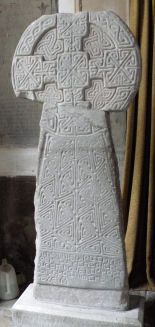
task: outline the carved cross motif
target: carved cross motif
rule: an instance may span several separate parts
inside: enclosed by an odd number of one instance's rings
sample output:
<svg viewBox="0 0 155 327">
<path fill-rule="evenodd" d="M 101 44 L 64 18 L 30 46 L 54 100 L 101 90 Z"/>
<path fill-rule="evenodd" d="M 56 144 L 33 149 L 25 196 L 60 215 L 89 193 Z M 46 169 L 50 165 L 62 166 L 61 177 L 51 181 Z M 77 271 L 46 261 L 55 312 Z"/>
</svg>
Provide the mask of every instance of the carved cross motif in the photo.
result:
<svg viewBox="0 0 155 327">
<path fill-rule="evenodd" d="M 58 76 L 57 74 L 58 80 L 58 87 L 61 88 L 83 88 L 89 85 L 89 75 L 87 54 L 83 52 L 73 52 L 71 53 L 65 53 L 61 55 L 59 55 L 58 60 Z"/>
<path fill-rule="evenodd" d="M 101 13 L 90 13 L 89 18 L 86 12 L 77 15 L 67 14 L 53 15 L 51 22 L 52 27 L 49 31 L 49 18 L 47 26 L 48 30 L 41 39 L 34 29 L 34 39 L 37 35 L 38 39 L 28 56 L 18 56 L 22 49 L 28 48 L 27 43 L 28 37 L 24 34 L 23 42 L 27 44 L 18 46 L 16 55 L 13 64 L 13 77 L 14 87 L 18 94 L 27 91 L 27 96 L 47 103 L 46 92 L 43 92 L 41 97 L 37 92 L 44 89 L 46 84 L 54 84 L 55 93 L 59 93 L 58 89 L 62 91 L 61 101 L 63 95 L 63 100 L 76 105 L 82 101 L 86 101 L 90 108 L 108 111 L 125 109 L 135 93 L 139 80 L 140 62 L 137 46 L 135 45 L 133 37 L 127 29 L 113 13 Z M 81 96 L 74 98 L 77 93 L 76 89 L 80 89 Z M 59 103 L 59 96 L 54 97 L 58 101 L 55 105 Z M 28 27 L 28 33 L 33 36 L 33 34 Z M 37 22 L 37 33 L 40 27 Z M 40 23 L 43 25 L 42 18 Z"/>
<path fill-rule="evenodd" d="M 45 84 L 48 83 L 52 83 L 56 81 L 56 71 L 55 62 L 53 61 L 43 61 L 42 56 L 17 56 L 14 63 L 14 70 L 16 71 L 15 80 L 16 87 L 17 89 L 22 91 L 33 90 L 39 90 L 43 89 Z"/>
</svg>

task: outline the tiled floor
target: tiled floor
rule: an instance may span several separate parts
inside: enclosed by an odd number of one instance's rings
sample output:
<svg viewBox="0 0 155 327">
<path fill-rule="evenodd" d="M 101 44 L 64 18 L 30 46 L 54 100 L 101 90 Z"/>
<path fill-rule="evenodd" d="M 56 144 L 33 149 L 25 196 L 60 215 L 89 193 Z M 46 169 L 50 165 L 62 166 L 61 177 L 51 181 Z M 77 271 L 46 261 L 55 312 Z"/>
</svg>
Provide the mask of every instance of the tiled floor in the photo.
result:
<svg viewBox="0 0 155 327">
<path fill-rule="evenodd" d="M 143 296 L 145 296 L 146 300 L 145 305 L 144 324 L 145 327 L 155 327 L 155 292 L 145 292 L 138 292 L 139 295 L 139 293 Z M 11 310 L 12 307 L 16 300 L 11 300 L 13 301 L 1 301 L 0 304 L 0 327 L 12 327 Z M 134 293 L 133 291 L 132 294 Z"/>
</svg>

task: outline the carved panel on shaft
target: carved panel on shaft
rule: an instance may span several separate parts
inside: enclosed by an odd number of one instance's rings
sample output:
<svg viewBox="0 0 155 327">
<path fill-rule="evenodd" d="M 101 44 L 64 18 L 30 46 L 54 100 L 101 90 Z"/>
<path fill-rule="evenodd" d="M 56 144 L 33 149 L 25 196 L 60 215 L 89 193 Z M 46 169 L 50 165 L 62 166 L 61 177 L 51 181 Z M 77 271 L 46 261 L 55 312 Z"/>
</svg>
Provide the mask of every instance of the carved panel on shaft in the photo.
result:
<svg viewBox="0 0 155 327">
<path fill-rule="evenodd" d="M 45 108 L 43 114 L 41 122 L 41 127 L 45 132 L 45 140 L 44 155 L 42 159 L 37 191 L 36 218 L 39 229 L 40 245 L 40 252 L 38 260 L 38 272 L 36 272 L 36 277 L 39 283 L 45 283 L 58 285 L 105 288 L 115 289 L 116 288 L 123 288 L 125 280 L 124 257 L 122 245 L 122 240 L 123 236 L 121 224 L 122 215 L 120 203 L 117 198 L 117 192 L 118 182 L 115 170 L 115 165 L 114 156 L 107 126 L 106 114 L 104 113 L 91 117 L 91 113 L 88 110 L 87 116 L 81 109 L 74 111 L 62 105 L 58 111 L 50 111 Z"/>
</svg>

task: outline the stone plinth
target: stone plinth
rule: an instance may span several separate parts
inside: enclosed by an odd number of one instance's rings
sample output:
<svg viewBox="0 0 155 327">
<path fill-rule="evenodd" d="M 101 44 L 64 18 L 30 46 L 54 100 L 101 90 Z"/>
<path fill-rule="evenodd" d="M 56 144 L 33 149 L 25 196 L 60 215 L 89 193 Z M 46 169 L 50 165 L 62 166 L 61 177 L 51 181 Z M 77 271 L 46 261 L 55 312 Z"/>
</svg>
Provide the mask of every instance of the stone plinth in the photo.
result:
<svg viewBox="0 0 155 327">
<path fill-rule="evenodd" d="M 34 297 L 42 301 L 63 305 L 73 306 L 80 307 L 96 308 L 100 309 L 125 310 L 128 308 L 129 301 L 128 300 L 129 296 L 128 295 L 128 290 L 107 290 L 93 289 L 66 287 L 46 285 L 42 285 L 36 284 L 34 287 Z"/>
<path fill-rule="evenodd" d="M 18 327 L 60 327 L 126 327 L 143 327 L 143 313 L 144 299 L 131 296 L 131 308 L 127 311 L 120 312 L 116 311 L 101 310 L 88 307 L 83 308 L 71 306 L 59 305 L 43 302 L 39 300 L 34 299 L 33 294 L 33 287 L 31 284 L 16 303 L 13 308 L 13 317 L 14 325 Z"/>
</svg>

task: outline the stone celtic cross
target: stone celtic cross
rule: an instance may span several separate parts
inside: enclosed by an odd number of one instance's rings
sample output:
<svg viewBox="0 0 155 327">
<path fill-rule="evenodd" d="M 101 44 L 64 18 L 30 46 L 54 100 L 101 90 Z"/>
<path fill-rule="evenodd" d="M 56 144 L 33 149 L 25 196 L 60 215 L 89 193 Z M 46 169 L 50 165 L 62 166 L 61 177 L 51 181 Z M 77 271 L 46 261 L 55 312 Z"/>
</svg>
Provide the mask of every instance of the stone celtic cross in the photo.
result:
<svg viewBox="0 0 155 327">
<path fill-rule="evenodd" d="M 41 128 L 39 147 L 39 155 L 35 201 L 35 218 L 37 234 L 34 282 L 34 293 L 35 297 L 52 301 L 58 303 L 86 306 L 118 308 L 123 309 L 127 307 L 128 289 L 124 246 L 124 242 L 121 199 L 117 164 L 111 138 L 109 123 L 109 112 L 125 110 L 136 93 L 140 77 L 140 63 L 139 50 L 131 33 L 128 28 L 120 18 L 112 12 L 86 12 L 75 14 L 62 14 L 43 16 L 31 24 L 23 34 L 17 46 L 13 60 L 12 69 L 12 81 L 15 94 L 29 99 L 43 102 L 43 110 L 40 124 Z"/>
</svg>

